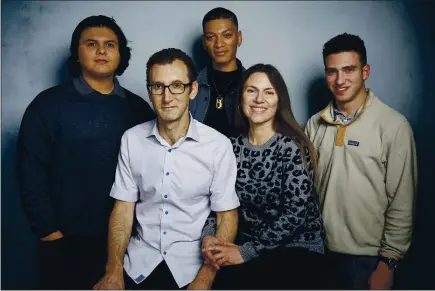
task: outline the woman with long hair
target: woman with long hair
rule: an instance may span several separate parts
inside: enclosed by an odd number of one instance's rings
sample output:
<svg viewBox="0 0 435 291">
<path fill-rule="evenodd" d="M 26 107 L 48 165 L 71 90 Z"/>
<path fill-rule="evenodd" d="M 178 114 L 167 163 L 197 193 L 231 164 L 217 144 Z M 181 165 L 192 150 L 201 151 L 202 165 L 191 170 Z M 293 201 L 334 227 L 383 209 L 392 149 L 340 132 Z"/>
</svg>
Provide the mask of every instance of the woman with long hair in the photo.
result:
<svg viewBox="0 0 435 291">
<path fill-rule="evenodd" d="M 236 104 L 235 125 L 241 135 L 231 139 L 237 160 L 238 174 L 236 185 L 236 191 L 240 200 L 238 233 L 234 244 L 221 241 L 212 236 L 215 222 L 211 219 L 207 221 L 203 234 L 204 240 L 211 240 L 203 250 L 205 261 L 220 269 L 212 288 L 220 289 L 313 289 L 322 287 L 320 277 L 324 244 L 324 231 L 318 205 L 315 197 L 314 182 L 316 170 L 316 153 L 310 141 L 296 121 L 292 112 L 288 90 L 284 80 L 279 72 L 274 66 L 266 64 L 256 64 L 244 72 Z"/>
</svg>

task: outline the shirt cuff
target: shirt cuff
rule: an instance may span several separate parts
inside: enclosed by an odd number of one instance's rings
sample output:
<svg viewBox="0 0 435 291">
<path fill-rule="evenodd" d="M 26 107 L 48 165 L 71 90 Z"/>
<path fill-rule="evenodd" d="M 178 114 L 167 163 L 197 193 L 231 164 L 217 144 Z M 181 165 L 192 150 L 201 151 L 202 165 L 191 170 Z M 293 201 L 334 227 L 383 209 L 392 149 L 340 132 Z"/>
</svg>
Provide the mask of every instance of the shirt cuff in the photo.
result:
<svg viewBox="0 0 435 291">
<path fill-rule="evenodd" d="M 230 210 L 238 208 L 240 206 L 240 202 L 236 193 L 234 192 L 232 196 L 230 197 L 222 197 L 224 198 L 217 200 L 219 201 L 213 201 L 212 199 L 211 206 L 211 210 L 217 212 L 227 211 Z"/>
<path fill-rule="evenodd" d="M 239 247 L 240 253 L 245 263 L 259 256 L 255 249 L 254 244 L 253 242 L 248 242 L 241 245 Z"/>
<path fill-rule="evenodd" d="M 403 255 L 387 250 L 382 249 L 379 251 L 379 255 L 381 255 L 381 256 L 396 260 L 399 260 L 403 258 Z"/>
<path fill-rule="evenodd" d="M 127 202 L 137 202 L 138 200 L 138 193 L 136 192 L 128 192 L 122 189 L 116 188 L 117 187 L 112 187 L 112 189 L 109 196 L 115 199 Z"/>
</svg>

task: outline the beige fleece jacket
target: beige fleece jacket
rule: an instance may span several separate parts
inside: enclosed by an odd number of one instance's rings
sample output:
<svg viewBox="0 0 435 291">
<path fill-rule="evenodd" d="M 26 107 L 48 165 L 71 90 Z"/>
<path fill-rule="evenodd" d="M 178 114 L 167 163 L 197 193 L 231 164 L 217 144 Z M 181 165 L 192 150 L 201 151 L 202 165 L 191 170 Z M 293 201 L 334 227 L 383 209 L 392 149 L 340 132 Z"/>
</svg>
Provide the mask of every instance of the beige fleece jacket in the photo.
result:
<svg viewBox="0 0 435 291">
<path fill-rule="evenodd" d="M 316 185 L 327 237 L 327 245 L 331 251 L 356 255 L 376 255 L 381 254 L 388 257 L 401 258 L 408 250 L 411 240 L 414 204 L 417 180 L 416 152 L 412 129 L 405 117 L 382 102 L 368 89 L 368 96 L 363 106 L 347 126 L 333 120 L 332 104 L 309 119 L 305 130 L 309 138 L 313 142 L 318 154 L 318 177 Z"/>
</svg>

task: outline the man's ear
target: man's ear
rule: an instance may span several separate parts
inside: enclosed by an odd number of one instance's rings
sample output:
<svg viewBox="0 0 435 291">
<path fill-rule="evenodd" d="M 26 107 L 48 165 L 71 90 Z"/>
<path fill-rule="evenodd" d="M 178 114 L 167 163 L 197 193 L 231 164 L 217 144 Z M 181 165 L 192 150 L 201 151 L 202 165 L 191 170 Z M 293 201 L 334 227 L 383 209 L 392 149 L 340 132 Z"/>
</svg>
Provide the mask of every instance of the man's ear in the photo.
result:
<svg viewBox="0 0 435 291">
<path fill-rule="evenodd" d="M 369 78 L 370 72 L 370 66 L 371 65 L 367 64 L 363 67 L 363 80 L 365 81 Z"/>
<path fill-rule="evenodd" d="M 240 31 L 238 31 L 238 35 L 237 38 L 238 36 L 237 43 L 238 41 L 238 46 L 240 47 L 243 41 L 242 32 Z"/>
<path fill-rule="evenodd" d="M 202 35 L 202 42 L 203 50 L 206 51 L 207 51 L 207 47 L 205 41 L 205 35 Z"/>
<path fill-rule="evenodd" d="M 191 92 L 189 94 L 189 99 L 191 100 L 195 99 L 196 96 L 198 92 L 198 83 L 196 80 L 192 83 L 191 88 Z"/>
</svg>

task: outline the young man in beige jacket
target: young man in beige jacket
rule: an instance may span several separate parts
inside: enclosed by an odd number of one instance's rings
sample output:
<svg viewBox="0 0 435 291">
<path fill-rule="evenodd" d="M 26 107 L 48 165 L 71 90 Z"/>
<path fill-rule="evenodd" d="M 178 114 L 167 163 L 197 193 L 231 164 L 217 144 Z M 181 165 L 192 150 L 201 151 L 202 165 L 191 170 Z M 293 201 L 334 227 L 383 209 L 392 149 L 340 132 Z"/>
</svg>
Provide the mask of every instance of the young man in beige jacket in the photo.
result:
<svg viewBox="0 0 435 291">
<path fill-rule="evenodd" d="M 318 176 L 316 185 L 324 221 L 332 273 L 329 277 L 334 284 L 333 288 L 358 289 L 392 289 L 394 271 L 408 250 L 411 241 L 414 201 L 417 179 L 416 152 L 412 130 L 406 118 L 382 102 L 365 84 L 370 74 L 370 66 L 367 62 L 366 51 L 363 41 L 357 36 L 344 33 L 333 38 L 324 44 L 323 55 L 327 85 L 336 98 L 325 109 L 310 118 L 305 131 L 316 147 L 318 155 Z"/>
</svg>

